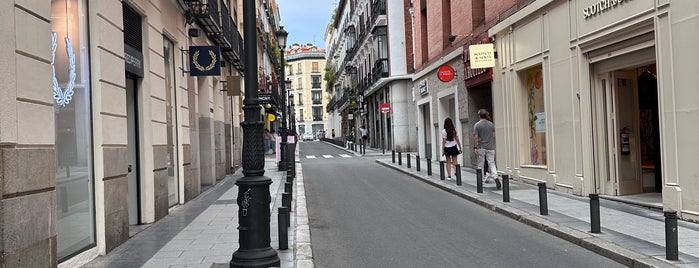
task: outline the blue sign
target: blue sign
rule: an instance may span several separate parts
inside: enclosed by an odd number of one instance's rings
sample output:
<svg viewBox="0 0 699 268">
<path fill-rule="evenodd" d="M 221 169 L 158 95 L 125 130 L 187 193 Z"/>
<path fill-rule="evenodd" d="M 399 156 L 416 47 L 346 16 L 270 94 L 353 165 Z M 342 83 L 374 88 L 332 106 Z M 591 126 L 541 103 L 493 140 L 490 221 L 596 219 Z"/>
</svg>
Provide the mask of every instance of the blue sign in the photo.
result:
<svg viewBox="0 0 699 268">
<path fill-rule="evenodd" d="M 219 46 L 190 46 L 189 49 L 190 71 L 190 76 L 216 76 L 220 75 L 221 59 L 220 55 L 221 55 Z"/>
</svg>

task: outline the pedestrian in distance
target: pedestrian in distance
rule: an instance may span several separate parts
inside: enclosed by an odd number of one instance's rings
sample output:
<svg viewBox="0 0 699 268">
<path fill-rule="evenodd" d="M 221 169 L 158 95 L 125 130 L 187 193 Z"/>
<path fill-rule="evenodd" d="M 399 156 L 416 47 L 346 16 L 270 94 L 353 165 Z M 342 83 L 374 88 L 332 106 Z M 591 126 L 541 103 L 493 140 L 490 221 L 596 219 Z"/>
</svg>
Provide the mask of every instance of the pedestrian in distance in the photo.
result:
<svg viewBox="0 0 699 268">
<path fill-rule="evenodd" d="M 359 129 L 363 144 L 364 148 L 366 148 L 368 142 L 369 136 L 367 128 L 363 125 L 359 128 Z"/>
<path fill-rule="evenodd" d="M 335 136 L 335 129 L 332 129 L 331 134 L 331 135 L 334 140 Z"/>
<path fill-rule="evenodd" d="M 264 130 L 263 137 L 264 144 L 265 148 L 265 154 L 271 153 L 270 152 L 272 147 L 271 142 L 272 136 L 269 130 L 265 128 Z"/>
<path fill-rule="evenodd" d="M 485 183 L 489 183 L 491 177 L 493 178 L 496 184 L 497 189 L 501 189 L 501 184 L 495 163 L 495 142 L 496 138 L 494 124 L 488 120 L 488 112 L 484 109 L 480 109 L 478 113 L 480 120 L 474 124 L 473 135 L 474 152 L 478 157 L 478 169 L 481 170 Z M 489 174 L 487 177 L 484 173 L 484 164 L 487 159 Z"/>
<path fill-rule="evenodd" d="M 451 169 L 452 165 L 456 165 L 458 162 L 458 155 L 462 153 L 462 147 L 454 126 L 453 121 L 449 118 L 444 119 L 444 127 L 441 134 L 442 136 L 442 155 L 445 156 L 446 160 L 447 180 L 451 180 Z"/>
</svg>

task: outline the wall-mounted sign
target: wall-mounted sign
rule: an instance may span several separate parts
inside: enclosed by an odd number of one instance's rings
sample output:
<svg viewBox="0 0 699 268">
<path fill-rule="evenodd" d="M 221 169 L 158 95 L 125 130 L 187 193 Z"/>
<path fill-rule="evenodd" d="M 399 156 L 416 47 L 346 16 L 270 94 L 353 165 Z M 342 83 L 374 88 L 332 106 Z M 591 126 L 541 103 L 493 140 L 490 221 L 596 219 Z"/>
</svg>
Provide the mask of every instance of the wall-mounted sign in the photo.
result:
<svg viewBox="0 0 699 268">
<path fill-rule="evenodd" d="M 492 43 L 485 43 L 487 44 L 470 45 L 468 49 L 469 49 L 469 54 L 470 66 L 472 69 L 479 68 L 490 68 L 495 67 L 495 63 L 494 46 Z"/>
<path fill-rule="evenodd" d="M 124 50 L 125 68 L 126 72 L 128 72 L 139 77 L 143 77 L 144 73 L 143 62 L 143 56 L 141 52 L 135 49 L 128 45 L 124 44 Z"/>
<path fill-rule="evenodd" d="M 428 93 L 428 83 L 426 79 L 424 80 L 423 80 L 418 83 L 419 93 L 422 95 L 424 95 Z"/>
<path fill-rule="evenodd" d="M 453 80 L 455 76 L 455 72 L 454 68 L 448 65 L 443 65 L 438 69 L 437 74 L 439 80 L 443 82 L 449 82 Z"/>
<path fill-rule="evenodd" d="M 379 108 L 380 112 L 385 114 L 390 113 L 391 109 L 391 105 L 388 103 L 382 103 Z"/>
<path fill-rule="evenodd" d="M 217 46 L 190 46 L 189 49 L 190 71 L 190 76 L 215 76 L 220 75 L 221 59 L 220 54 L 220 48 Z"/>
<path fill-rule="evenodd" d="M 611 9 L 622 4 L 623 0 L 600 0 L 598 1 L 597 1 L 593 4 L 584 8 L 583 9 L 583 17 L 586 19 L 590 17 L 594 16 L 603 12 Z"/>
</svg>

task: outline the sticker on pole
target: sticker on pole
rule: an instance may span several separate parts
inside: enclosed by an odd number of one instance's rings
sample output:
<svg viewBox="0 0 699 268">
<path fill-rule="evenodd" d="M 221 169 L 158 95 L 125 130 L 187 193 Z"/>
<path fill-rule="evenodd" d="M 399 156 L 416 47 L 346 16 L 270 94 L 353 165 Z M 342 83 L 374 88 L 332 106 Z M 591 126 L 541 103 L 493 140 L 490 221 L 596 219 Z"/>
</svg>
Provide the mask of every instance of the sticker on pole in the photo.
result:
<svg viewBox="0 0 699 268">
<path fill-rule="evenodd" d="M 379 108 L 380 112 L 386 114 L 391 112 L 391 105 L 388 103 L 382 103 Z"/>
</svg>

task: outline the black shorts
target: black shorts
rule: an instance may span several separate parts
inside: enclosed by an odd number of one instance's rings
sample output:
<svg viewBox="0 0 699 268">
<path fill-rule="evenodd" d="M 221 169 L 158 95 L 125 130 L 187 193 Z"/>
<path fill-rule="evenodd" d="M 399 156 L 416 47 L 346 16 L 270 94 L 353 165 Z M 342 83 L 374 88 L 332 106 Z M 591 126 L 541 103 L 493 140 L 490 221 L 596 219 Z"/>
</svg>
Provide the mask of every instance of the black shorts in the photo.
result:
<svg viewBox="0 0 699 268">
<path fill-rule="evenodd" d="M 368 136 L 367 135 L 363 135 L 362 138 L 362 139 L 367 140 L 368 138 Z"/>
<path fill-rule="evenodd" d="M 460 154 L 460 152 L 457 147 L 458 146 L 455 146 L 451 147 L 445 147 L 444 150 L 444 154 L 448 156 L 455 156 Z"/>
</svg>

